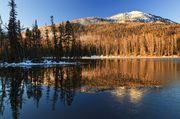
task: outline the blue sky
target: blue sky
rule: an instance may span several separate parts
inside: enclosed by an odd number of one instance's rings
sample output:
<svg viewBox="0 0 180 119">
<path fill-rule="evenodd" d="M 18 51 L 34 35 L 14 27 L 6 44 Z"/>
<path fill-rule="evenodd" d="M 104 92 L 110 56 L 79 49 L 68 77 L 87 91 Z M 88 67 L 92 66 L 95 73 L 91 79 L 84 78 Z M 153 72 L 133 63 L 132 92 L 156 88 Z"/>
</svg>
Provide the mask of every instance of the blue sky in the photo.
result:
<svg viewBox="0 0 180 119">
<path fill-rule="evenodd" d="M 55 18 L 55 22 L 59 22 L 69 20 L 85 17 L 94 16 L 105 17 L 113 15 L 122 12 L 126 12 L 134 10 L 137 10 L 168 18 L 175 21 L 180 23 L 180 0 L 16 0 L 17 5 L 18 19 L 20 19 L 25 26 L 32 26 L 34 20 L 37 19 L 39 24 L 40 25 L 49 24 L 49 19 L 52 14 Z M 4 22 L 7 23 L 9 15 L 8 0 L 0 0 L 0 14 L 2 17 Z"/>
</svg>

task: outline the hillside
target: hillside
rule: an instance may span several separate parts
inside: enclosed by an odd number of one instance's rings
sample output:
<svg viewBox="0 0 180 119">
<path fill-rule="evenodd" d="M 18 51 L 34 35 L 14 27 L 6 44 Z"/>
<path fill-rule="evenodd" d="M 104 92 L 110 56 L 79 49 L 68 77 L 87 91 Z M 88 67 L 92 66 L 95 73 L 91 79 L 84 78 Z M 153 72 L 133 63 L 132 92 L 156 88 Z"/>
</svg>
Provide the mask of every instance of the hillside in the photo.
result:
<svg viewBox="0 0 180 119">
<path fill-rule="evenodd" d="M 163 24 L 151 23 L 124 23 L 122 24 L 93 24 L 86 26 L 82 26 L 75 30 L 77 35 L 82 42 L 83 46 L 89 51 L 90 55 L 96 55 L 94 54 L 103 55 L 136 55 L 134 56 L 141 55 L 156 55 L 160 56 L 165 55 L 175 55 L 179 54 L 180 48 L 180 25 Z"/>
<path fill-rule="evenodd" d="M 85 56 L 98 55 L 113 55 L 128 56 L 132 55 L 137 56 L 137 55 L 148 56 L 165 56 L 180 55 L 180 25 L 168 19 L 164 19 L 164 18 L 149 14 L 136 11 L 126 13 L 122 13 L 106 18 L 93 17 L 85 18 L 80 19 L 71 21 L 74 29 L 76 39 L 81 41 L 82 45 L 83 53 L 81 53 Z M 40 27 L 42 39 L 46 39 L 45 31 L 47 30 L 52 31 L 50 26 Z M 59 25 L 63 25 L 66 23 L 55 24 L 58 30 Z M 49 36 L 51 40 L 53 35 L 53 34 L 50 31 Z M 45 40 L 42 40 L 42 43 L 44 43 Z"/>
<path fill-rule="evenodd" d="M 178 24 L 173 24 L 151 23 L 139 23 L 133 22 L 129 23 L 114 23 L 116 24 L 108 23 L 104 23 L 100 22 L 98 23 L 94 23 L 87 25 L 85 25 L 73 24 L 76 39 L 81 41 L 83 50 L 83 55 L 89 56 L 92 55 L 121 55 L 125 56 L 130 55 L 143 55 L 141 56 L 147 55 L 156 56 L 156 55 L 160 56 L 164 55 L 168 56 L 173 55 L 179 55 L 180 53 L 180 25 Z M 51 29 L 50 27 L 43 27 L 41 28 L 42 34 L 41 33 L 42 36 L 45 40 L 45 32 L 44 32 L 46 28 Z M 49 33 L 49 35 L 52 39 L 52 33 Z"/>
</svg>

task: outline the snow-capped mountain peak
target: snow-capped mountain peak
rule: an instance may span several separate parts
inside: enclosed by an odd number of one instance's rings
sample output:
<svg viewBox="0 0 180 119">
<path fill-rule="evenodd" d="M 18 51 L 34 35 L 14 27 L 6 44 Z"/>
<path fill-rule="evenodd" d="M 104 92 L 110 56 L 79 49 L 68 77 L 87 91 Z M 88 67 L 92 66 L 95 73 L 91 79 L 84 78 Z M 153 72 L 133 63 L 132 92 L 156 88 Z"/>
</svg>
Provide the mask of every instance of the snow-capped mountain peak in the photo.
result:
<svg viewBox="0 0 180 119">
<path fill-rule="evenodd" d="M 109 23 L 118 23 L 135 22 L 152 23 L 163 23 L 176 24 L 176 22 L 170 20 L 165 18 L 147 13 L 146 13 L 139 11 L 132 11 L 130 12 L 120 13 L 106 18 L 94 17 L 82 18 L 77 20 L 73 20 L 73 22 L 76 22 L 81 24 L 86 25 L 90 23 L 106 22 Z"/>
<path fill-rule="evenodd" d="M 137 18 L 147 18 L 148 14 L 138 11 L 131 11 L 133 12 L 121 13 L 117 14 L 113 16 L 109 17 L 109 19 L 129 19 L 132 18 L 130 19 Z"/>
<path fill-rule="evenodd" d="M 120 13 L 119 14 L 106 18 L 109 19 L 114 20 L 114 21 L 119 23 L 124 22 L 141 22 L 152 23 L 156 22 L 161 23 L 159 22 L 164 23 L 176 23 L 168 19 L 163 18 L 159 16 L 157 16 L 150 14 L 139 11 L 130 11 L 132 12 Z"/>
</svg>

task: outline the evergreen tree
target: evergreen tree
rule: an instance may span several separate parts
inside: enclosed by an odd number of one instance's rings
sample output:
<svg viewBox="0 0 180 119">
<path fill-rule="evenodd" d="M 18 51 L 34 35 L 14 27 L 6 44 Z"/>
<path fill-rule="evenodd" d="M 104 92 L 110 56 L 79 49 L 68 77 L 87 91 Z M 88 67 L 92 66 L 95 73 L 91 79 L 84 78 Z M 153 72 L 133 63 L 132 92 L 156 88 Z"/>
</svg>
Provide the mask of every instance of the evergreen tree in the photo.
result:
<svg viewBox="0 0 180 119">
<path fill-rule="evenodd" d="M 72 24 L 68 21 L 67 21 L 65 26 L 65 30 L 64 43 L 66 51 L 66 55 L 69 57 L 74 58 L 72 59 L 79 58 L 80 58 L 81 54 L 80 56 L 81 45 L 80 42 L 81 44 L 80 39 L 77 43 L 75 36 Z"/>
<path fill-rule="evenodd" d="M 49 30 L 47 28 L 45 31 L 46 45 L 46 50 L 45 54 L 46 56 L 50 56 L 51 54 L 51 45 L 49 35 Z M 46 25 L 46 27 L 47 27 L 47 26 Z"/>
<path fill-rule="evenodd" d="M 18 38 L 20 41 L 21 42 L 23 38 L 22 37 L 22 30 L 20 20 L 18 20 L 17 25 Z"/>
<path fill-rule="evenodd" d="M 30 29 L 28 28 L 26 29 L 25 38 L 25 43 L 27 48 L 31 48 L 33 46 L 32 43 L 32 33 Z"/>
<path fill-rule="evenodd" d="M 25 55 L 24 52 L 24 48 L 22 47 L 23 43 L 22 31 L 23 29 L 21 26 L 20 20 L 18 20 L 17 25 L 17 30 L 18 36 L 17 36 L 19 40 L 20 48 L 21 49 L 20 52 L 21 50 L 20 55 L 23 60 Z"/>
<path fill-rule="evenodd" d="M 2 56 L 3 52 L 3 46 L 4 48 L 3 44 L 4 38 L 4 34 L 2 26 L 3 23 L 0 15 L 0 59 L 3 59 L 3 54 Z"/>
<path fill-rule="evenodd" d="M 30 55 L 30 50 L 32 47 L 32 34 L 29 28 L 27 28 L 25 33 L 24 46 L 23 44 L 25 58 L 27 59 L 31 58 L 29 57 Z"/>
<path fill-rule="evenodd" d="M 46 42 L 47 48 L 50 48 L 51 45 L 49 35 L 49 30 L 47 28 L 45 31 Z"/>
<path fill-rule="evenodd" d="M 17 29 L 18 29 L 16 18 L 17 15 L 16 8 L 15 0 L 10 0 L 9 3 L 10 9 L 11 7 L 10 14 L 10 15 L 8 27 L 8 35 L 10 43 L 10 50 L 9 61 L 11 62 L 16 61 L 14 62 L 18 62 L 22 60 L 21 56 L 21 52 L 20 43 L 18 37 L 18 33 Z"/>
<path fill-rule="evenodd" d="M 33 48 L 31 49 L 33 49 L 31 53 L 32 53 L 32 58 L 36 61 L 40 61 L 41 55 L 40 49 L 42 48 L 40 48 L 41 46 L 40 42 L 41 38 L 41 33 L 38 27 L 37 20 L 35 20 L 35 23 L 32 30 L 33 45 Z"/>
<path fill-rule="evenodd" d="M 66 57 L 70 57 L 71 48 L 73 37 L 72 38 L 73 30 L 71 23 L 68 21 L 67 20 L 65 27 L 64 43 L 65 51 L 65 55 Z"/>
<path fill-rule="evenodd" d="M 2 42 L 4 38 L 4 34 L 2 26 L 3 23 L 0 15 L 0 36 L 1 48 L 2 46 Z"/>
<path fill-rule="evenodd" d="M 77 41 L 76 50 L 76 56 L 79 60 L 82 56 L 82 45 L 80 40 Z"/>
<path fill-rule="evenodd" d="M 3 23 L 0 15 L 0 39 L 2 39 L 4 35 L 2 25 Z"/>
<path fill-rule="evenodd" d="M 64 31 L 64 27 L 65 26 L 61 25 L 59 27 L 59 35 L 60 33 L 59 42 L 59 56 L 60 58 L 64 56 L 63 45 L 63 41 Z"/>
<path fill-rule="evenodd" d="M 72 35 L 72 42 L 71 51 L 71 55 L 70 53 L 71 58 L 75 58 L 77 56 L 76 52 L 77 54 L 77 47 L 76 38 L 75 40 L 74 35 Z"/>
<path fill-rule="evenodd" d="M 51 16 L 51 28 L 53 35 L 54 51 L 53 52 L 53 57 L 56 61 L 58 58 L 58 45 L 57 42 L 58 44 L 57 37 L 57 30 L 54 22 L 54 18 L 55 17 Z"/>
</svg>

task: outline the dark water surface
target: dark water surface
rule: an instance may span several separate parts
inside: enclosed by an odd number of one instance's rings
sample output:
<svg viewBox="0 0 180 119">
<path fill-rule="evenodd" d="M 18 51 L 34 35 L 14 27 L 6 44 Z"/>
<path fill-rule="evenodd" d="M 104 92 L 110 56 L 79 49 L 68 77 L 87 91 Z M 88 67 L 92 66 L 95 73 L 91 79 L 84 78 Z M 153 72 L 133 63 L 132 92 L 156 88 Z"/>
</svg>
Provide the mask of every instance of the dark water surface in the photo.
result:
<svg viewBox="0 0 180 119">
<path fill-rule="evenodd" d="M 138 59 L 134 60 L 128 59 L 123 60 L 83 60 L 84 65 L 78 66 L 58 66 L 49 68 L 35 67 L 27 69 L 25 68 L 0 68 L 0 119 L 180 119 L 180 59 Z"/>
</svg>

